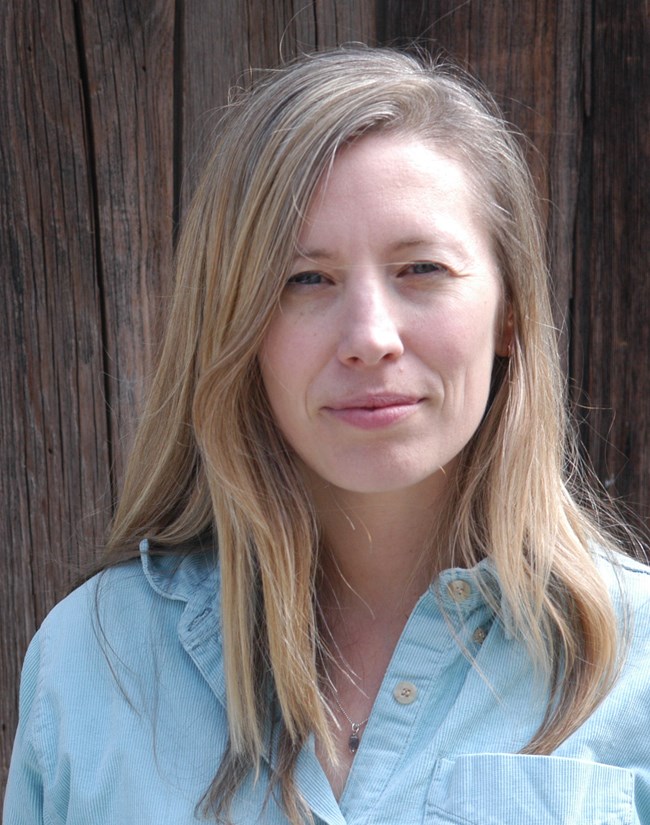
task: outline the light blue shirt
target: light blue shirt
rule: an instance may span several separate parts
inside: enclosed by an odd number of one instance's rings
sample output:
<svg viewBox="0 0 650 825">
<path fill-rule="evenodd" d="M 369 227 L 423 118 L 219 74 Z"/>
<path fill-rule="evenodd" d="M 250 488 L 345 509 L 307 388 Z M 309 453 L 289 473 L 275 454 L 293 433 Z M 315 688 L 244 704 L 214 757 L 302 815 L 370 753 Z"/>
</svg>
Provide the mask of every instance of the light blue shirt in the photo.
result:
<svg viewBox="0 0 650 825">
<path fill-rule="evenodd" d="M 616 580 L 621 579 L 633 617 L 631 648 L 622 675 L 603 705 L 551 756 L 526 756 L 517 754 L 539 726 L 546 704 L 545 688 L 536 679 L 522 644 L 509 631 L 508 612 L 495 621 L 482 596 L 477 581 L 498 597 L 499 585 L 487 560 L 473 570 L 456 569 L 444 572 L 417 603 L 391 660 L 341 798 L 336 801 L 310 743 L 298 757 L 296 780 L 318 823 L 333 825 L 532 825 L 650 825 L 650 570 L 626 558 L 618 566 L 602 565 L 616 603 L 620 605 Z M 4 825 L 187 825 L 198 822 L 194 811 L 217 770 L 226 742 L 225 684 L 222 666 L 218 567 L 206 554 L 177 558 L 149 556 L 145 545 L 142 559 L 105 572 L 74 592 L 50 613 L 29 648 L 22 677 L 20 719 L 5 802 Z M 273 795 L 265 802 L 269 770 L 265 762 L 258 782 L 248 779 L 236 798 L 232 811 L 234 823 L 287 823 Z M 473 667 L 462 647 L 476 659 Z"/>
</svg>

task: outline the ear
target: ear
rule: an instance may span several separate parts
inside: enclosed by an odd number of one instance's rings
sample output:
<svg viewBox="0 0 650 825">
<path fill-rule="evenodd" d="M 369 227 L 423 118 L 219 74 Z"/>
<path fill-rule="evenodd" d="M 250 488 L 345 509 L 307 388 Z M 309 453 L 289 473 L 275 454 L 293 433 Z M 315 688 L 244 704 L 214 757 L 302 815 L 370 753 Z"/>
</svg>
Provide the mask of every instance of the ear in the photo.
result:
<svg viewBox="0 0 650 825">
<path fill-rule="evenodd" d="M 503 357 L 510 357 L 512 354 L 515 334 L 514 323 L 514 313 L 510 301 L 506 301 L 496 334 L 495 351 L 496 355 Z"/>
</svg>

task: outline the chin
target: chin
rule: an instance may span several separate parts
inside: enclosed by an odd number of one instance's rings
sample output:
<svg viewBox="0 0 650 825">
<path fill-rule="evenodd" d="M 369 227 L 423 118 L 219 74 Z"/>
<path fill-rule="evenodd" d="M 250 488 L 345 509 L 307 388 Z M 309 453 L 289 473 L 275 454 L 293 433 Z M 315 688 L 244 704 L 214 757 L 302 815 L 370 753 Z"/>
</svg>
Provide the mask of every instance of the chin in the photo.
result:
<svg viewBox="0 0 650 825">
<path fill-rule="evenodd" d="M 364 495 L 371 496 L 376 495 L 395 494 L 429 488 L 433 499 L 447 484 L 449 476 L 448 467 L 437 466 L 424 468 L 400 468 L 393 464 L 379 468 L 373 467 L 364 461 L 365 466 L 351 468 L 349 472 L 327 472 L 305 467 L 307 480 L 311 484 L 336 488 L 344 493 L 360 496 Z"/>
</svg>

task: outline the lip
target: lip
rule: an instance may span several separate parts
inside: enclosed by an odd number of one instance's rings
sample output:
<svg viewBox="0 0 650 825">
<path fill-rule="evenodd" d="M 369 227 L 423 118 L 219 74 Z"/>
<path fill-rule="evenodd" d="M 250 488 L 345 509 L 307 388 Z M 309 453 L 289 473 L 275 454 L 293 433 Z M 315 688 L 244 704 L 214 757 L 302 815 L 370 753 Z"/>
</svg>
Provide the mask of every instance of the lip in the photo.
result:
<svg viewBox="0 0 650 825">
<path fill-rule="evenodd" d="M 365 394 L 331 402 L 324 407 L 324 411 L 339 421 L 358 428 L 367 430 L 383 428 L 402 421 L 415 412 L 422 401 L 421 397 L 399 394 L 382 394 Z"/>
</svg>

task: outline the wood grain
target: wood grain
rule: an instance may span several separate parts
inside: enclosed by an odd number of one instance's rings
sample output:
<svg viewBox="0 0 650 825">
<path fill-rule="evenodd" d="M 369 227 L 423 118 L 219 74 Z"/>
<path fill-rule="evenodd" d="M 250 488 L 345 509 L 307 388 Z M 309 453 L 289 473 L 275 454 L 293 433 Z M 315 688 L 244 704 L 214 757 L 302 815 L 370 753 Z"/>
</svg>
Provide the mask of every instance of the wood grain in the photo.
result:
<svg viewBox="0 0 650 825">
<path fill-rule="evenodd" d="M 88 170 L 88 144 L 72 1 L 2 5 L 0 29 L 3 33 L 2 107 L 3 147 L 0 162 L 2 300 L 1 330 L 3 359 L 0 383 L 0 415 L 6 460 L 2 466 L 2 574 L 0 578 L 0 625 L 2 633 L 0 708 L 2 731 L 0 766 L 5 775 L 16 718 L 16 700 L 20 663 L 27 643 L 46 611 L 64 592 L 85 560 L 84 551 L 100 542 L 110 498 L 108 440 L 102 350 L 102 301 L 96 254 L 92 183 Z"/>
<path fill-rule="evenodd" d="M 110 456 L 114 491 L 119 488 L 129 444 L 150 375 L 159 322 L 171 291 L 171 264 L 173 249 L 174 4 L 172 0 L 150 0 L 140 3 L 124 3 L 120 0 L 78 5 L 78 46 L 84 74 L 82 80 L 87 116 L 88 160 L 96 222 L 96 256 L 102 291 L 104 363 Z"/>
<path fill-rule="evenodd" d="M 643 519 L 650 524 L 650 328 L 650 268 L 648 236 L 650 135 L 647 88 L 650 71 L 650 28 L 646 5 L 640 1 L 620 4 L 596 3 L 592 37 L 586 56 L 590 80 L 583 99 L 584 126 L 578 214 L 575 229 L 575 289 L 573 305 L 573 342 L 571 372 L 577 398 L 584 406 L 582 440 L 602 482 L 614 497 L 620 497 Z"/>
</svg>

